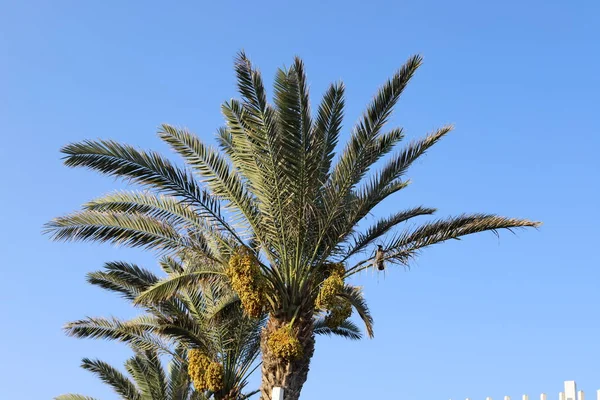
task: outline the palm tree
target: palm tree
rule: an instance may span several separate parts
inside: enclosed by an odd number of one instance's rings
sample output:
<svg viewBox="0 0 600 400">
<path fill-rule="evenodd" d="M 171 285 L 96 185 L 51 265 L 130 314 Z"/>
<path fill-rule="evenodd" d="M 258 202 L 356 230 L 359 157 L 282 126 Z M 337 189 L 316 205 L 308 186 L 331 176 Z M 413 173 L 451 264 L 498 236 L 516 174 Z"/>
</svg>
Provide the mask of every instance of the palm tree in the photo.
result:
<svg viewBox="0 0 600 400">
<path fill-rule="evenodd" d="M 238 400 L 249 395 L 242 393 L 250 376 L 258 365 L 257 360 L 259 353 L 260 333 L 266 318 L 250 318 L 241 311 L 239 297 L 220 281 L 203 281 L 197 285 L 180 288 L 176 294 L 167 299 L 142 304 L 145 313 L 130 320 L 92 317 L 68 323 L 65 328 L 68 335 L 76 337 L 115 340 L 127 343 L 136 350 L 168 355 L 177 361 L 187 364 L 186 358 L 181 355 L 182 349 L 195 349 L 212 360 L 218 361 L 223 368 L 221 388 L 211 393 L 197 391 L 207 398 Z M 107 262 L 102 270 L 92 272 L 87 275 L 88 282 L 109 291 L 117 293 L 132 303 L 142 293 L 159 282 L 159 278 L 150 271 L 133 264 L 122 262 Z M 187 272 L 193 272 L 195 263 L 182 264 L 180 260 L 172 257 L 163 257 L 158 263 L 167 275 L 165 281 L 170 281 Z M 329 328 L 322 319 L 316 333 L 321 334 L 332 334 L 358 340 L 361 336 L 359 329 L 350 321 L 346 321 L 340 326 Z M 221 267 L 217 264 L 212 264 L 216 271 Z"/>
<path fill-rule="evenodd" d="M 404 137 L 402 128 L 383 129 L 397 101 L 422 61 L 420 56 L 412 56 L 379 90 L 351 132 L 349 140 L 336 159 L 335 152 L 343 125 L 344 85 L 336 82 L 329 87 L 315 113 L 311 111 L 304 65 L 297 57 L 291 67 L 276 72 L 273 105 L 268 102 L 260 73 L 242 52 L 236 59 L 235 68 L 241 100 L 232 99 L 221 106 L 227 124 L 216 132 L 219 150 L 209 146 L 187 130 L 163 125 L 158 135 L 187 163 L 181 168 L 159 154 L 106 140 L 71 143 L 63 148 L 66 166 L 89 168 L 140 186 L 146 191 L 113 193 L 84 205 L 84 210 L 52 220 L 46 227 L 55 239 L 102 241 L 169 252 L 186 251 L 229 266 L 225 273 L 201 267 L 155 284 L 135 299 L 140 303 L 170 298 L 177 289 L 219 279 L 231 283 L 248 315 L 270 314 L 261 336 L 262 366 L 262 397 L 269 400 L 272 387 L 284 386 L 286 399 L 298 399 L 307 376 L 314 349 L 315 320 L 323 315 L 330 327 L 345 321 L 354 308 L 366 324 L 368 333 L 372 337 L 371 317 L 358 289 L 345 283 L 348 278 L 376 264 L 378 268 L 388 264 L 408 265 L 413 257 L 428 246 L 478 232 L 538 226 L 537 222 L 488 214 L 468 214 L 407 225 L 414 218 L 431 215 L 437 210 L 423 206 L 398 211 L 363 230 L 357 229 L 380 202 L 409 186 L 405 174 L 414 161 L 452 130 L 447 125 L 393 153 Z M 359 254 L 373 253 L 375 243 L 382 244 L 376 258 Z M 384 161 L 380 169 L 374 164 Z"/>
<path fill-rule="evenodd" d="M 202 284 L 183 289 L 170 299 L 144 304 L 144 313 L 130 320 L 90 317 L 67 324 L 65 328 L 67 334 L 77 337 L 115 340 L 127 343 L 149 360 L 157 354 L 168 354 L 178 366 L 188 366 L 186 350 L 202 355 L 219 370 L 214 383 L 208 387 L 194 380 L 198 398 L 207 398 L 237 400 L 245 397 L 242 392 L 250 375 L 258 365 L 260 331 L 264 324 L 264 318 L 255 319 L 245 316 L 239 306 L 236 294 L 222 284 L 202 282 Z M 87 279 L 89 283 L 119 294 L 131 302 L 142 292 L 157 282 L 159 278 L 150 271 L 125 262 L 108 262 L 102 270 L 89 273 Z M 169 278 L 177 275 L 189 268 L 193 268 L 193 264 L 184 265 L 174 257 L 164 257 L 158 262 Z M 154 379 L 154 369 L 141 369 L 153 376 L 145 377 L 138 374 L 137 379 Z M 170 400 L 161 392 L 152 399 Z M 84 361 L 84 368 L 93 364 Z M 177 397 L 182 400 L 188 397 Z"/>
<path fill-rule="evenodd" d="M 102 381 L 108 385 L 124 400 L 209 400 L 203 393 L 196 391 L 192 386 L 187 370 L 186 350 L 180 346 L 172 358 L 166 372 L 161 362 L 159 353 L 153 350 L 143 350 L 134 347 L 135 355 L 126 361 L 125 368 L 130 376 L 124 374 L 114 367 L 104 361 L 85 358 L 82 361 L 82 367 L 98 376 Z M 76 394 L 59 395 L 55 400 L 95 400 L 94 398 Z"/>
</svg>

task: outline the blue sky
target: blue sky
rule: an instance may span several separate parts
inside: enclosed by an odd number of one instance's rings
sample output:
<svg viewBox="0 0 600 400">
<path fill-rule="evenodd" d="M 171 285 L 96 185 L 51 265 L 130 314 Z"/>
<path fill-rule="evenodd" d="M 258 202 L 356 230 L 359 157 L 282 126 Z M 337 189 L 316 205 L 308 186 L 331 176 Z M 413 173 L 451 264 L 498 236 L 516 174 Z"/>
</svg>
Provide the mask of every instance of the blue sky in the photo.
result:
<svg viewBox="0 0 600 400">
<path fill-rule="evenodd" d="M 237 2 L 0 1 L 0 167 L 2 171 L 0 243 L 2 254 L 0 399 L 45 399 L 71 391 L 110 400 L 117 398 L 79 365 L 81 357 L 101 357 L 118 365 L 129 355 L 126 346 L 67 338 L 60 329 L 65 322 L 89 315 L 131 316 L 134 312 L 123 301 L 84 283 L 85 274 L 111 260 L 133 261 L 154 268 L 153 256 L 136 251 L 95 244 L 52 243 L 40 233 L 44 222 L 123 185 L 89 171 L 68 169 L 61 165 L 59 147 L 83 139 L 107 138 L 167 152 L 154 133 L 161 122 L 188 127 L 209 142 L 222 121 L 218 106 L 235 93 L 232 59 L 238 50 L 245 49 L 270 83 L 276 68 L 290 63 L 295 54 L 305 59 L 314 105 L 329 82 L 342 79 L 347 85 L 346 128 L 355 122 L 377 88 L 412 53 L 421 53 L 426 61 L 401 100 L 390 125 L 404 126 L 409 140 L 451 121 L 457 130 L 439 144 L 409 172 L 413 185 L 377 210 L 377 216 L 419 204 L 438 207 L 440 216 L 469 212 L 492 212 L 544 221 L 539 231 L 482 235 L 428 249 L 409 272 L 391 269 L 384 279 L 369 275 L 359 277 L 375 317 L 376 338 L 359 342 L 320 338 L 304 393 L 304 399 L 342 399 L 393 398 L 424 400 L 559 392 L 563 380 L 574 379 L 589 393 L 599 388 L 600 320 L 598 233 L 600 161 L 597 116 L 600 87 L 599 4 L 593 1 L 372 1 Z"/>
</svg>

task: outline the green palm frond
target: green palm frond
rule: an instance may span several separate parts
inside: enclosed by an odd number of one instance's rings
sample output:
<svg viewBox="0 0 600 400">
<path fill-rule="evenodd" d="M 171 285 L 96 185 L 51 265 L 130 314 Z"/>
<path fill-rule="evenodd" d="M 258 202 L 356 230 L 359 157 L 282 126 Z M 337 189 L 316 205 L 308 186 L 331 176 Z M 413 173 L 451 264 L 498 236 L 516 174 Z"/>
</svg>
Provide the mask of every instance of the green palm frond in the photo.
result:
<svg viewBox="0 0 600 400">
<path fill-rule="evenodd" d="M 510 231 L 517 228 L 534 227 L 539 227 L 540 223 L 524 219 L 508 218 L 490 214 L 467 214 L 461 216 L 444 219 L 426 223 L 415 229 L 404 232 L 391 240 L 385 247 L 386 254 L 386 259 L 403 263 L 407 261 L 417 251 L 425 247 L 451 239 L 455 239 L 472 234 L 486 231 L 490 231 L 496 234 L 499 229 L 506 229 Z"/>
<path fill-rule="evenodd" d="M 109 364 L 100 360 L 95 360 L 84 358 L 82 361 L 82 367 L 98 376 L 101 380 L 107 384 L 118 394 L 123 397 L 124 400 L 143 400 L 141 395 L 138 391 L 135 384 L 123 374 Z"/>
<path fill-rule="evenodd" d="M 274 87 L 274 103 L 277 113 L 277 122 L 278 132 L 276 146 L 277 154 L 281 163 L 279 171 L 285 178 L 286 186 L 285 190 L 295 194 L 301 199 L 302 189 L 307 183 L 305 173 L 310 131 L 312 124 L 310 113 L 310 107 L 308 103 L 308 91 L 304 74 L 304 66 L 297 57 L 294 64 L 289 70 L 280 69 L 276 72 Z"/>
<path fill-rule="evenodd" d="M 349 320 L 345 320 L 338 326 L 334 328 L 327 326 L 324 319 L 320 318 L 315 321 L 314 328 L 314 333 L 317 335 L 338 336 L 349 339 L 354 340 L 358 340 L 362 338 L 362 334 L 360 330 L 356 324 Z"/>
<path fill-rule="evenodd" d="M 172 225 L 143 214 L 135 213 L 118 213 L 90 211 L 87 210 L 56 218 L 46 225 L 46 232 L 50 233 L 55 240 L 65 240 L 98 241 L 143 248 L 163 250 L 174 250 L 184 248 L 187 244 L 185 240 Z"/>
<path fill-rule="evenodd" d="M 243 51 L 237 55 L 234 66 L 237 78 L 238 88 L 248 107 L 255 115 L 262 115 L 267 107 L 267 102 L 266 93 L 260 72 L 254 69 L 253 68 L 251 62 Z"/>
<path fill-rule="evenodd" d="M 155 303 L 173 298 L 182 289 L 189 288 L 197 285 L 208 278 L 225 275 L 221 272 L 213 269 L 203 269 L 205 270 L 186 271 L 179 274 L 172 274 L 165 279 L 159 281 L 139 295 L 135 300 L 135 304 L 150 304 Z"/>
<path fill-rule="evenodd" d="M 227 200 L 241 212 L 246 219 L 256 227 L 257 221 L 255 221 L 257 214 L 253 199 L 247 191 L 239 174 L 231 169 L 231 165 L 218 152 L 202 143 L 198 137 L 185 130 L 175 128 L 168 125 L 163 125 L 158 135 L 173 148 L 176 152 L 182 156 L 187 163 L 205 179 L 213 194 Z"/>
<path fill-rule="evenodd" d="M 116 368 L 100 360 L 83 359 L 82 367 L 98 376 L 103 382 L 107 384 L 124 400 L 189 400 L 193 399 L 208 400 L 203 394 L 197 392 L 193 389 L 187 369 L 187 349 L 179 345 L 170 359 L 166 371 L 157 352 L 153 350 L 143 350 L 130 343 L 135 355 L 125 362 L 125 367 L 131 377 L 126 376 Z M 58 400 L 96 400 L 93 398 L 75 394 L 66 394 L 54 398 Z"/>
<path fill-rule="evenodd" d="M 331 85 L 324 95 L 321 103 L 318 109 L 314 126 L 313 139 L 313 143 L 311 146 L 317 159 L 314 167 L 318 170 L 318 177 L 315 181 L 321 185 L 327 181 L 341 130 L 344 113 L 344 94 L 345 88 L 342 82 Z"/>
<path fill-rule="evenodd" d="M 142 351 L 134 348 L 136 353 L 131 359 L 126 362 L 126 368 L 132 376 L 141 392 L 146 398 L 154 400 L 162 400 L 167 398 L 168 385 L 166 374 L 162 366 L 158 353 L 146 350 Z"/>
<path fill-rule="evenodd" d="M 87 274 L 87 281 L 92 284 L 107 290 L 119 293 L 128 300 L 133 300 L 143 291 L 154 284 L 158 281 L 158 277 L 149 271 L 139 267 L 134 264 L 122 262 L 109 262 L 104 265 L 104 270 L 100 271 L 95 271 Z"/>
<path fill-rule="evenodd" d="M 422 139 L 413 142 L 397 154 L 379 171 L 358 191 L 359 205 L 354 221 L 356 223 L 378 204 L 390 195 L 405 187 L 407 183 L 400 180 L 407 171 L 411 165 L 431 147 L 452 130 L 452 126 L 444 126 Z"/>
<path fill-rule="evenodd" d="M 159 260 L 159 264 L 165 273 L 170 274 L 176 273 L 175 274 L 184 272 L 184 268 L 181 262 L 173 257 L 165 256 Z"/>
<path fill-rule="evenodd" d="M 143 185 L 183 199 L 196 207 L 200 216 L 208 218 L 222 229 L 230 234 L 241 242 L 236 232 L 226 221 L 220 211 L 220 204 L 210 193 L 200 187 L 188 171 L 180 169 L 158 154 L 153 152 L 144 152 L 129 146 L 110 141 L 85 141 L 65 146 L 62 151 L 65 155 L 65 165 L 72 167 L 86 167 L 105 174 L 124 178 L 131 182 Z"/>
<path fill-rule="evenodd" d="M 220 319 L 225 318 L 233 313 L 238 312 L 241 306 L 241 302 L 238 295 L 232 292 L 226 295 L 220 296 L 216 302 L 209 307 L 206 311 L 206 318 L 211 319 Z"/>
<path fill-rule="evenodd" d="M 354 241 L 344 256 L 343 260 L 347 259 L 353 255 L 363 250 L 374 241 L 386 234 L 392 229 L 398 225 L 411 219 L 418 216 L 429 215 L 433 214 L 436 210 L 435 208 L 416 207 L 414 208 L 396 213 L 386 218 L 381 219 L 362 233 L 359 233 L 354 239 Z"/>
<path fill-rule="evenodd" d="M 233 137 L 231 133 L 227 127 L 222 127 L 217 130 L 216 136 L 216 140 L 221 151 L 227 156 L 231 158 L 235 153 L 233 146 Z"/>
<path fill-rule="evenodd" d="M 233 219 L 238 222 L 245 237 L 255 236 L 262 231 L 260 224 L 259 216 L 253 196 L 249 193 L 239 173 L 233 170 L 229 162 L 216 151 L 208 147 L 196 136 L 185 130 L 177 129 L 168 125 L 164 125 L 158 135 L 182 156 L 187 163 L 204 178 L 213 194 L 224 201 L 229 209 L 234 211 Z"/>
<path fill-rule="evenodd" d="M 135 213 L 144 214 L 161 221 L 166 221 L 171 225 L 179 227 L 195 228 L 202 230 L 207 227 L 207 219 L 201 217 L 195 209 L 187 203 L 174 196 L 158 195 L 149 192 L 127 191 L 121 191 L 112 193 L 96 199 L 84 204 L 83 209 L 101 212 L 126 213 Z"/>
<path fill-rule="evenodd" d="M 245 110 L 244 105 L 235 100 L 231 100 L 222 106 L 223 113 L 227 120 L 228 128 L 232 135 L 232 143 L 234 151 L 231 160 L 236 169 L 242 173 L 246 179 L 248 189 L 257 200 L 256 205 L 259 212 L 262 230 L 255 232 L 259 238 L 264 238 L 281 253 L 285 252 L 283 248 L 285 241 L 282 236 L 283 232 L 281 228 L 283 223 L 282 210 L 282 201 L 281 196 L 284 192 L 282 177 L 277 172 L 278 163 L 274 140 L 267 141 L 264 132 L 266 123 L 262 121 L 248 121 L 249 113 Z M 271 247 L 266 247 L 267 255 L 271 257 Z M 273 110 L 266 110 L 271 121 Z M 273 125 L 269 121 L 269 126 Z M 261 148 L 258 143 L 262 144 Z"/>
<path fill-rule="evenodd" d="M 346 196 L 348 191 L 358 183 L 367 171 L 379 158 L 392 149 L 393 144 L 397 143 L 402 137 L 402 130 L 394 130 L 386 141 L 378 135 L 389 118 L 394 107 L 408 83 L 422 62 L 422 57 L 413 55 L 396 74 L 382 86 L 361 119 L 353 131 L 349 142 L 342 153 L 339 160 L 333 170 L 328 186 L 332 187 L 338 193 L 329 201 L 337 203 Z"/>
<path fill-rule="evenodd" d="M 407 230 L 391 238 L 384 246 L 385 260 L 396 263 L 407 265 L 410 260 L 417 255 L 420 250 L 431 245 L 444 242 L 451 239 L 458 239 L 463 236 L 488 231 L 498 235 L 498 230 L 504 229 L 512 232 L 515 229 L 530 227 L 536 228 L 540 226 L 541 222 L 531 221 L 526 219 L 508 218 L 490 214 L 467 214 L 448 218 L 425 223 L 416 228 Z M 359 262 L 346 272 L 346 276 L 350 276 L 369 267 L 373 259 L 370 258 Z"/>
<path fill-rule="evenodd" d="M 123 321 L 117 318 L 88 317 L 88 318 L 71 322 L 64 327 L 66 333 L 70 336 L 81 338 L 103 339 L 108 340 L 115 340 L 131 344 L 137 348 L 148 350 L 159 351 L 165 353 L 170 353 L 170 348 L 168 343 L 157 336 L 156 334 L 159 330 L 160 322 L 155 318 L 147 315 L 143 315 L 132 319 Z"/>
<path fill-rule="evenodd" d="M 143 399 L 154 400 L 158 400 L 166 398 L 166 385 L 161 378 L 153 368 L 154 364 L 150 362 L 150 361 L 146 355 L 138 352 L 135 356 L 127 360 L 125 364 L 125 367 L 128 373 L 132 376 Z"/>
<path fill-rule="evenodd" d="M 205 335 L 206 331 L 199 332 L 198 326 L 193 321 L 185 320 L 186 321 L 177 320 L 170 323 L 166 322 L 160 325 L 159 330 L 160 334 L 171 338 L 184 346 L 191 348 L 200 348 L 208 354 L 214 354 L 217 350 L 217 346 L 211 342 L 211 338 Z"/>
<path fill-rule="evenodd" d="M 364 324 L 368 335 L 371 339 L 374 335 L 373 326 L 373 319 L 368 308 L 368 306 L 364 297 L 362 291 L 359 287 L 348 285 L 344 285 L 343 292 L 339 295 L 348 301 L 357 312 Z"/>
<path fill-rule="evenodd" d="M 192 392 L 190 376 L 188 375 L 187 352 L 187 348 L 178 345 L 175 351 L 176 356 L 171 359 L 168 365 L 168 376 L 169 376 L 167 388 L 167 395 L 166 400 L 187 400 Z"/>
</svg>

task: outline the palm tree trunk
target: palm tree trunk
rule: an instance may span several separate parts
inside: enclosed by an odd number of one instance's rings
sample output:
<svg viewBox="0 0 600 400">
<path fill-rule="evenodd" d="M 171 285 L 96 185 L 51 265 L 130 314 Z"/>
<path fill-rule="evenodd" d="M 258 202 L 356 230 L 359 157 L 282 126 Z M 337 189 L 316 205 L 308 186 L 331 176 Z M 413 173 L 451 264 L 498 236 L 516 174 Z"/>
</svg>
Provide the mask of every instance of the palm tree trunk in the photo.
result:
<svg viewBox="0 0 600 400">
<path fill-rule="evenodd" d="M 267 346 L 267 338 L 270 333 L 288 324 L 288 321 L 270 316 L 269 320 L 261 335 L 262 369 L 261 400 L 272 400 L 271 396 L 273 387 L 282 387 L 284 390 L 284 400 L 298 400 L 303 386 L 307 379 L 310 362 L 314 352 L 314 346 L 315 342 L 312 311 L 295 320 L 294 326 L 298 331 L 298 337 L 303 349 L 303 353 L 301 358 L 291 361 L 282 360 L 274 355 Z"/>
</svg>

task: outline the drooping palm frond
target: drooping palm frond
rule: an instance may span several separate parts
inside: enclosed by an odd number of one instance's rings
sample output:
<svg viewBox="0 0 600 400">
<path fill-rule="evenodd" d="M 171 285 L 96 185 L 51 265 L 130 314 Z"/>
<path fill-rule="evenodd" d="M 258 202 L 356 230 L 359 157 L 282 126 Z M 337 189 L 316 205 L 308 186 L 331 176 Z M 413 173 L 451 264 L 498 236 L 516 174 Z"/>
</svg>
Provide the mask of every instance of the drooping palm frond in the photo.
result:
<svg viewBox="0 0 600 400">
<path fill-rule="evenodd" d="M 320 318 L 315 321 L 314 327 L 314 331 L 316 335 L 338 336 L 354 340 L 358 340 L 362 338 L 362 334 L 360 330 L 356 324 L 349 320 L 345 320 L 338 326 L 333 328 L 328 326 L 323 318 Z"/>
<path fill-rule="evenodd" d="M 188 204 L 173 196 L 158 195 L 148 192 L 126 191 L 120 191 L 109 194 L 86 203 L 83 207 L 84 209 L 102 212 L 136 213 L 145 214 L 159 220 L 164 220 L 168 221 L 175 226 L 181 226 L 196 227 L 201 229 L 206 226 L 206 219 L 200 217 L 196 211 Z"/>
<path fill-rule="evenodd" d="M 369 310 L 368 306 L 364 297 L 362 291 L 359 287 L 349 285 L 345 285 L 342 292 L 339 296 L 347 300 L 356 311 L 363 322 L 368 335 L 371 339 L 374 335 L 373 326 L 373 319 Z"/>
<path fill-rule="evenodd" d="M 426 247 L 452 239 L 458 239 L 463 236 L 488 231 L 498 234 L 498 230 L 502 229 L 511 230 L 530 227 L 537 228 L 541 223 L 524 219 L 508 218 L 490 214 L 466 214 L 461 216 L 448 218 L 426 223 L 416 228 L 407 230 L 391 238 L 385 246 L 385 260 L 406 265 L 420 250 Z M 347 277 L 369 267 L 370 258 L 358 263 L 347 271 Z"/>
<path fill-rule="evenodd" d="M 522 219 L 508 218 L 490 214 L 466 214 L 461 216 L 444 219 L 426 223 L 413 230 L 405 232 L 397 237 L 392 239 L 386 247 L 386 251 L 390 253 L 386 258 L 393 260 L 402 261 L 416 251 L 430 245 L 472 234 L 486 231 L 490 231 L 497 234 L 497 230 L 506 229 L 510 230 L 528 227 L 538 227 L 541 223 Z"/>
</svg>

